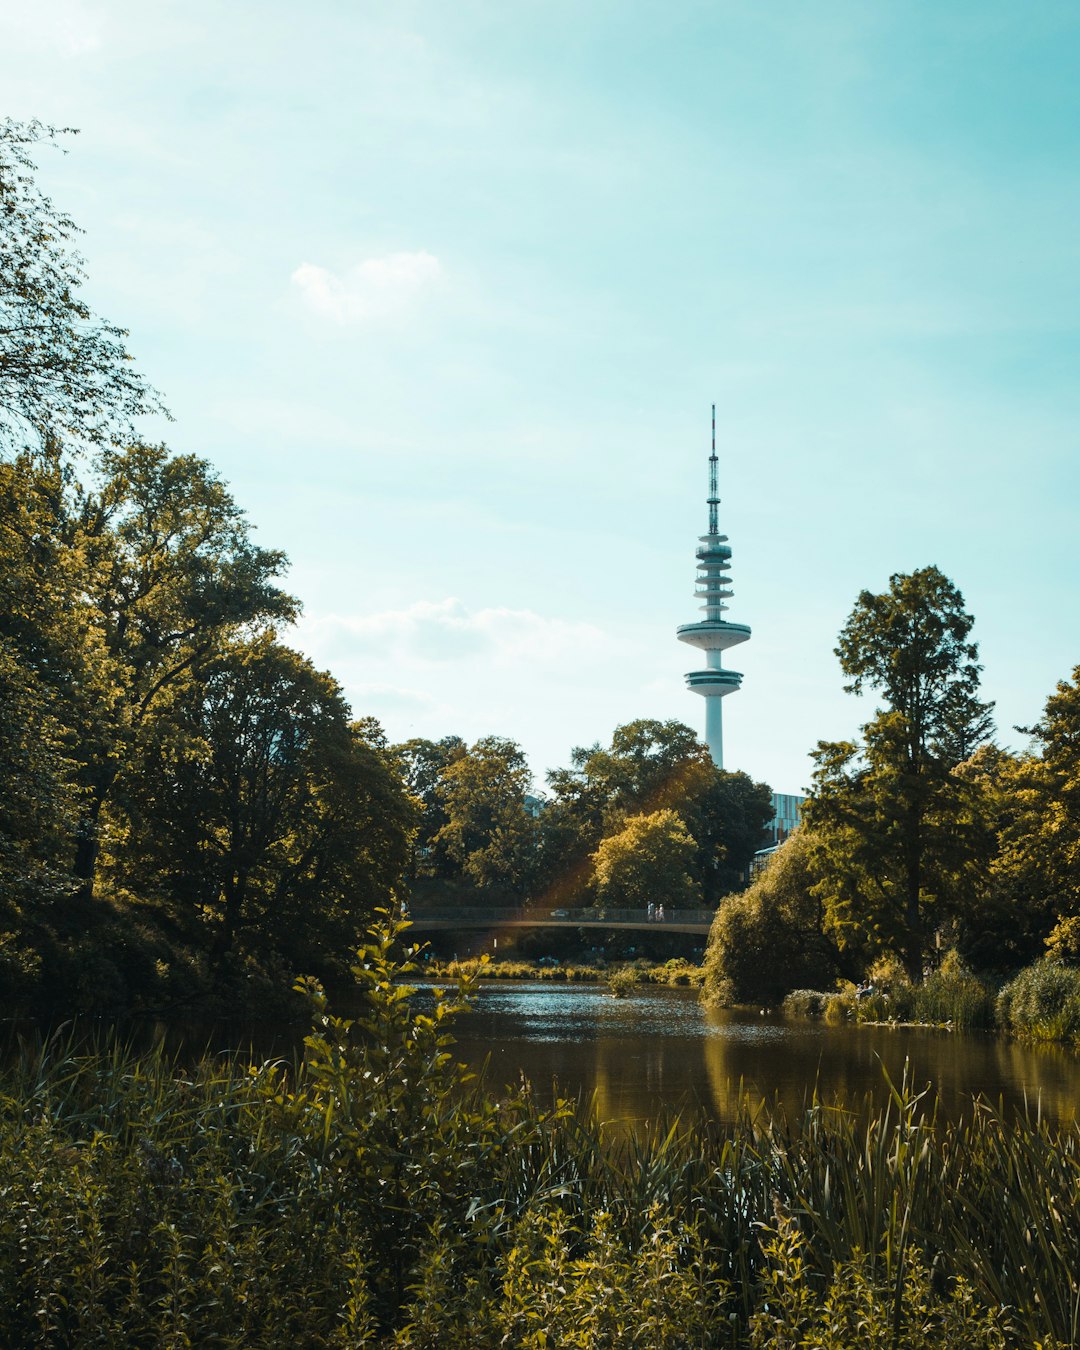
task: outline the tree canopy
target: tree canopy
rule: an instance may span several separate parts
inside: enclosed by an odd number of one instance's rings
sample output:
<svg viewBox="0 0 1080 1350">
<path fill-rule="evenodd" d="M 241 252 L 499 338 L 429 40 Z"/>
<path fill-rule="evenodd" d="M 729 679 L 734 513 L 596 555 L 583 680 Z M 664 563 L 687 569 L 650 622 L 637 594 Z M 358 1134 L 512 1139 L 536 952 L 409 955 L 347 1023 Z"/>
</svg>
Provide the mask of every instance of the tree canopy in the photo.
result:
<svg viewBox="0 0 1080 1350">
<path fill-rule="evenodd" d="M 125 345 L 127 331 L 95 315 L 80 295 L 85 276 L 83 260 L 73 246 L 79 230 L 71 218 L 53 204 L 36 183 L 33 148 L 58 148 L 58 137 L 75 133 L 69 128 L 59 130 L 36 121 L 22 122 L 6 119 L 0 123 L 0 449 L 36 443 L 49 434 L 87 445 L 118 441 L 132 434 L 137 419 L 150 412 L 164 412 L 160 399 L 134 367 Z"/>
<path fill-rule="evenodd" d="M 971 782 L 955 770 L 991 733 L 990 706 L 978 700 L 979 670 L 976 645 L 968 640 L 973 621 L 957 588 L 935 566 L 891 577 L 888 591 L 879 595 L 863 591 L 845 625 L 836 650 L 851 693 L 878 690 L 886 703 L 862 729 L 862 742 L 818 742 L 813 793 L 803 816 L 814 833 L 833 924 L 852 941 L 867 940 L 901 958 L 912 980 L 921 980 L 927 942 L 934 925 L 959 905 L 973 869 L 979 867 L 981 839 Z"/>
</svg>

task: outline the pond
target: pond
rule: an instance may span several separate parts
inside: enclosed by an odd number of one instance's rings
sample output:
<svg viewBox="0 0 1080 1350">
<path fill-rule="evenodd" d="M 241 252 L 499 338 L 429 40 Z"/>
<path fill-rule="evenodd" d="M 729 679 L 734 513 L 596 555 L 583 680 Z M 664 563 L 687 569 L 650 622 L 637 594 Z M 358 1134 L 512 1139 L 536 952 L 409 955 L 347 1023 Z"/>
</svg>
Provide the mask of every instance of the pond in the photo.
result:
<svg viewBox="0 0 1080 1350">
<path fill-rule="evenodd" d="M 781 1014 L 741 1010 L 703 1010 L 693 989 L 641 985 L 627 998 L 615 999 L 604 986 L 507 983 L 484 984 L 475 1008 L 455 1022 L 456 1056 L 476 1067 L 488 1062 L 488 1082 L 494 1087 L 526 1074 L 539 1097 L 550 1099 L 555 1081 L 562 1095 L 594 1094 L 600 1118 L 629 1125 L 653 1119 L 666 1107 L 701 1109 L 726 1122 L 733 1119 L 744 1091 L 755 1103 L 779 1101 L 789 1113 L 797 1113 L 817 1086 L 822 1097 L 859 1106 L 869 1092 L 881 1103 L 887 1092 L 883 1070 L 898 1084 L 906 1069 L 915 1088 L 932 1085 L 943 1115 L 957 1119 L 979 1094 L 1010 1113 L 1038 1109 L 1052 1120 L 1075 1122 L 1080 1106 L 1080 1056 L 1060 1046 L 1031 1047 L 987 1033 L 958 1033 L 928 1028 L 839 1025 L 785 1019 Z"/>
</svg>

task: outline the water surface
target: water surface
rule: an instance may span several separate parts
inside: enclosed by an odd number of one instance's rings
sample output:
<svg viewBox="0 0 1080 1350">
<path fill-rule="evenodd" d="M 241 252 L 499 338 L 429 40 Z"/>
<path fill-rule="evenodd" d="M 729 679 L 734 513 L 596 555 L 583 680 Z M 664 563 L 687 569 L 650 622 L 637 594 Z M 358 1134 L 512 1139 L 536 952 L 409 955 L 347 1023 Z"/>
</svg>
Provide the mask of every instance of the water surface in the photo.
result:
<svg viewBox="0 0 1080 1350">
<path fill-rule="evenodd" d="M 876 1027 L 787 1020 L 782 1015 L 741 1010 L 702 1010 L 695 989 L 641 986 L 625 999 L 615 999 L 604 986 L 492 982 L 482 987 L 476 1008 L 455 1023 L 456 1055 L 476 1067 L 489 1060 L 488 1079 L 494 1086 L 527 1075 L 539 1095 L 548 1097 L 556 1080 L 563 1095 L 595 1094 L 600 1117 L 629 1124 L 653 1119 L 667 1107 L 700 1109 L 730 1122 L 744 1090 L 756 1104 L 777 1101 L 796 1114 L 817 1086 L 822 1096 L 858 1105 L 869 1091 L 880 1100 L 887 1091 L 883 1070 L 898 1084 L 906 1069 L 916 1087 L 930 1086 L 940 1099 L 941 1112 L 954 1119 L 968 1111 L 977 1094 L 1010 1112 L 1038 1109 L 1055 1121 L 1075 1121 L 1080 1107 L 1080 1056 L 1061 1047 L 1030 1047 L 987 1033 L 962 1033 L 926 1028 Z"/>
</svg>

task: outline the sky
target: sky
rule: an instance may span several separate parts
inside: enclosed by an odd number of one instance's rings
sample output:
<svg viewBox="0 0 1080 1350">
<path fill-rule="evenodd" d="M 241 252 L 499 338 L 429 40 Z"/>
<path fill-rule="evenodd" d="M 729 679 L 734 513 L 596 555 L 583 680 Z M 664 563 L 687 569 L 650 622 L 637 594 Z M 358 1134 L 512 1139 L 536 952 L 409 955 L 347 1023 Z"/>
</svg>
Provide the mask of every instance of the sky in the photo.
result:
<svg viewBox="0 0 1080 1350">
<path fill-rule="evenodd" d="M 1080 486 L 1080 9 L 1074 3 L 931 0 L 393 0 L 183 0 L 0 0 L 0 114 L 80 128 L 67 155 L 41 154 L 41 183 L 81 225 L 92 306 L 130 330 L 129 347 L 176 419 L 142 431 L 214 463 L 266 546 L 286 549 L 304 617 L 285 637 L 340 680 L 357 714 L 379 717 L 390 738 L 501 735 L 521 742 L 537 779 L 632 718 L 680 719 L 704 732 L 704 702 L 682 683 L 701 658 L 674 638 L 676 625 L 696 620 L 694 548 L 705 527 L 710 405 L 716 403 L 722 526 L 733 546 L 733 620 L 754 631 L 725 661 L 744 673 L 743 689 L 725 700 L 725 764 L 790 793 L 809 785 L 815 742 L 855 736 L 875 701 L 846 695 L 833 646 L 860 590 L 884 591 L 891 575 L 935 563 L 964 593 L 1003 743 L 1018 749 L 1054 687 L 1080 663 L 1077 499 Z"/>
</svg>

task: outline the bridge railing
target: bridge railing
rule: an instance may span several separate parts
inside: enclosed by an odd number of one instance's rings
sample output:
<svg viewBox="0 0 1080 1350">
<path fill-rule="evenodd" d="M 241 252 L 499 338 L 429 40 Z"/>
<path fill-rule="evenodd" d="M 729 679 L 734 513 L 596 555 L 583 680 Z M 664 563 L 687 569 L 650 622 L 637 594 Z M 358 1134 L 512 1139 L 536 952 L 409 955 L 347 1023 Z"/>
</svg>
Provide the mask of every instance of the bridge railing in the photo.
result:
<svg viewBox="0 0 1080 1350">
<path fill-rule="evenodd" d="M 656 907 L 650 917 L 647 907 L 601 907 L 573 908 L 534 906 L 507 907 L 453 906 L 425 906 L 413 906 L 409 916 L 421 925 L 424 921 L 446 923 L 458 922 L 464 924 L 490 923 L 493 927 L 503 923 L 565 924 L 620 923 L 692 924 L 697 925 L 710 924 L 715 914 L 713 910 L 664 907 L 662 920 Z"/>
</svg>

